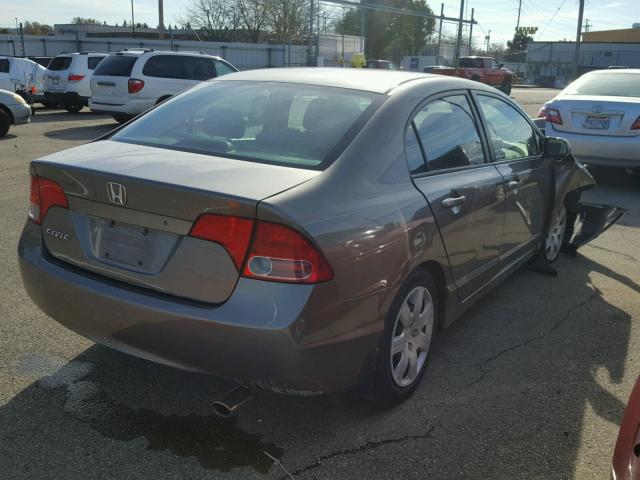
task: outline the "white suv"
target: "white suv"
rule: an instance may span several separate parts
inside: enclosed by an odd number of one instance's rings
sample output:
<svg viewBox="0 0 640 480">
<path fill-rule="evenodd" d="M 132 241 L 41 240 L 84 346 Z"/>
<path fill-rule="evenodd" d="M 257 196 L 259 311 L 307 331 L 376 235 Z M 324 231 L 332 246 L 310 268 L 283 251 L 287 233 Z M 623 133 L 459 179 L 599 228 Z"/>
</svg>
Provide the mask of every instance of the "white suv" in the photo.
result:
<svg viewBox="0 0 640 480">
<path fill-rule="evenodd" d="M 200 82 L 237 71 L 235 67 L 219 57 L 199 53 L 183 52 L 138 50 L 140 51 L 124 51 L 112 54 L 101 63 L 91 78 L 91 88 L 92 96 L 88 104 L 92 111 L 111 114 L 116 121 L 122 123 L 176 94 Z"/>
<path fill-rule="evenodd" d="M 83 106 L 87 106 L 91 93 L 89 79 L 96 66 L 109 54 L 105 53 L 81 52 L 77 53 L 60 54 L 53 58 L 47 68 L 45 76 L 43 105 L 48 106 L 61 106 L 70 112 L 79 112 Z"/>
</svg>

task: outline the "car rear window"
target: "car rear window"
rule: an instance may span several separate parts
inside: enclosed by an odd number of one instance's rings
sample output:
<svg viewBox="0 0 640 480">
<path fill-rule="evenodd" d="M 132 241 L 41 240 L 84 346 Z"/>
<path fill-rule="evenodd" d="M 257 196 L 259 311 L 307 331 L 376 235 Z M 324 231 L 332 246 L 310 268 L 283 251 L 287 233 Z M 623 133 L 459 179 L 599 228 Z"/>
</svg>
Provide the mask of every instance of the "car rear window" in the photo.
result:
<svg viewBox="0 0 640 480">
<path fill-rule="evenodd" d="M 460 61 L 460 67 L 465 68 L 482 68 L 483 63 L 482 59 L 476 58 L 461 58 Z"/>
<path fill-rule="evenodd" d="M 65 70 L 68 69 L 72 62 L 72 57 L 55 57 L 49 64 L 47 68 L 50 70 L 55 71 Z"/>
<path fill-rule="evenodd" d="M 10 63 L 8 59 L 0 59 L 0 73 L 9 73 L 10 69 Z"/>
<path fill-rule="evenodd" d="M 130 55 L 110 55 L 102 60 L 98 65 L 94 71 L 94 75 L 111 76 L 121 76 L 126 77 L 130 76 L 133 66 L 139 57 Z"/>
<path fill-rule="evenodd" d="M 88 57 L 87 61 L 88 67 L 90 70 L 94 70 L 104 57 L 102 56 L 95 56 L 91 57 Z"/>
<path fill-rule="evenodd" d="M 162 104 L 112 136 L 111 140 L 150 146 L 302 168 L 323 170 L 340 154 L 386 97 L 376 93 L 336 88 L 284 83 L 228 81 L 204 83 Z"/>
<path fill-rule="evenodd" d="M 616 73 L 607 74 L 605 73 L 588 74 L 584 75 L 568 86 L 563 93 L 569 95 L 588 95 L 609 96 L 640 97 L 640 73 Z"/>
</svg>

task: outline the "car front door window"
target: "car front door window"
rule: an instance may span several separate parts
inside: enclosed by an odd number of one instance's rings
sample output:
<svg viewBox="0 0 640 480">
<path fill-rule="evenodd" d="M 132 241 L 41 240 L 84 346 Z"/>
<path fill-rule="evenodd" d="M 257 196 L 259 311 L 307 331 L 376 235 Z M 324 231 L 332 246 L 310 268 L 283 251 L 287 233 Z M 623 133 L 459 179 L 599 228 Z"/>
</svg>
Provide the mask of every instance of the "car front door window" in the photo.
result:
<svg viewBox="0 0 640 480">
<path fill-rule="evenodd" d="M 478 95 L 477 98 L 480 109 L 484 117 L 487 130 L 488 140 L 493 151 L 496 161 L 511 160 L 534 156 L 540 153 L 539 140 L 532 126 L 515 108 L 504 101 L 492 96 Z"/>
</svg>

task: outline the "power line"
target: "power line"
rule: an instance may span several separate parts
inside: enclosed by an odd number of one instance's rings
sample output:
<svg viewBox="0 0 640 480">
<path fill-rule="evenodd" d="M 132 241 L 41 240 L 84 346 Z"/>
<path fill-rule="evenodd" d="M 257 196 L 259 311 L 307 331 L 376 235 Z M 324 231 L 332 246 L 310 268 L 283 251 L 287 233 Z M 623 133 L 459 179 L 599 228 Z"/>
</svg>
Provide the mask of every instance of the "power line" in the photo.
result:
<svg viewBox="0 0 640 480">
<path fill-rule="evenodd" d="M 543 28 L 540 33 L 540 35 L 542 35 L 553 21 L 556 16 L 560 11 L 562 9 L 566 2 L 566 0 L 562 0 L 561 4 Z"/>
</svg>

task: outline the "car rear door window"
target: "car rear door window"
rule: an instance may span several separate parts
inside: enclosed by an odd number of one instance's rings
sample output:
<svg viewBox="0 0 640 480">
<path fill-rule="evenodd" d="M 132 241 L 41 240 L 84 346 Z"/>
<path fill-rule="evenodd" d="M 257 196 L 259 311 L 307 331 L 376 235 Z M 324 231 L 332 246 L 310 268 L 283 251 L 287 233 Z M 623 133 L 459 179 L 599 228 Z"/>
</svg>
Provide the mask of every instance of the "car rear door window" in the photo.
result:
<svg viewBox="0 0 640 480">
<path fill-rule="evenodd" d="M 225 62 L 219 61 L 214 61 L 217 76 L 221 76 L 236 72 L 237 70 L 233 67 Z"/>
<path fill-rule="evenodd" d="M 54 71 L 58 71 L 65 70 L 69 68 L 72 62 L 72 57 L 56 57 L 49 63 L 48 69 Z"/>
<path fill-rule="evenodd" d="M 180 55 L 156 55 L 147 59 L 142 71 L 143 75 L 151 77 L 182 79 L 186 78 L 186 73 L 185 68 L 184 57 Z"/>
<path fill-rule="evenodd" d="M 0 73 L 9 73 L 10 69 L 10 63 L 8 59 L 0 59 Z"/>
<path fill-rule="evenodd" d="M 540 154 L 539 139 L 531 125 L 518 110 L 503 100 L 487 95 L 477 95 L 478 104 L 484 118 L 489 143 L 493 151 L 496 161 L 510 160 L 529 157 Z"/>
<path fill-rule="evenodd" d="M 216 71 L 213 63 L 210 59 L 203 57 L 193 57 L 185 56 L 183 59 L 185 74 L 185 78 L 189 80 L 196 80 L 203 81 L 216 77 Z"/>
<path fill-rule="evenodd" d="M 426 104 L 415 116 L 413 122 L 423 148 L 427 164 L 427 170 L 431 171 L 483 164 L 485 160 L 481 141 L 469 102 L 465 95 L 453 95 L 434 100 Z"/>
<path fill-rule="evenodd" d="M 89 70 L 94 70 L 104 57 L 100 56 L 94 56 L 92 57 L 88 57 L 87 62 Z"/>
<path fill-rule="evenodd" d="M 94 71 L 94 75 L 103 76 L 119 76 L 126 77 L 130 76 L 133 66 L 139 57 L 132 55 L 110 55 L 102 60 L 97 66 Z"/>
<path fill-rule="evenodd" d="M 408 127 L 405 133 L 405 152 L 410 172 L 413 174 L 425 173 L 426 169 L 426 164 L 424 160 L 424 156 L 421 149 L 414 127 L 412 122 Z"/>
</svg>

